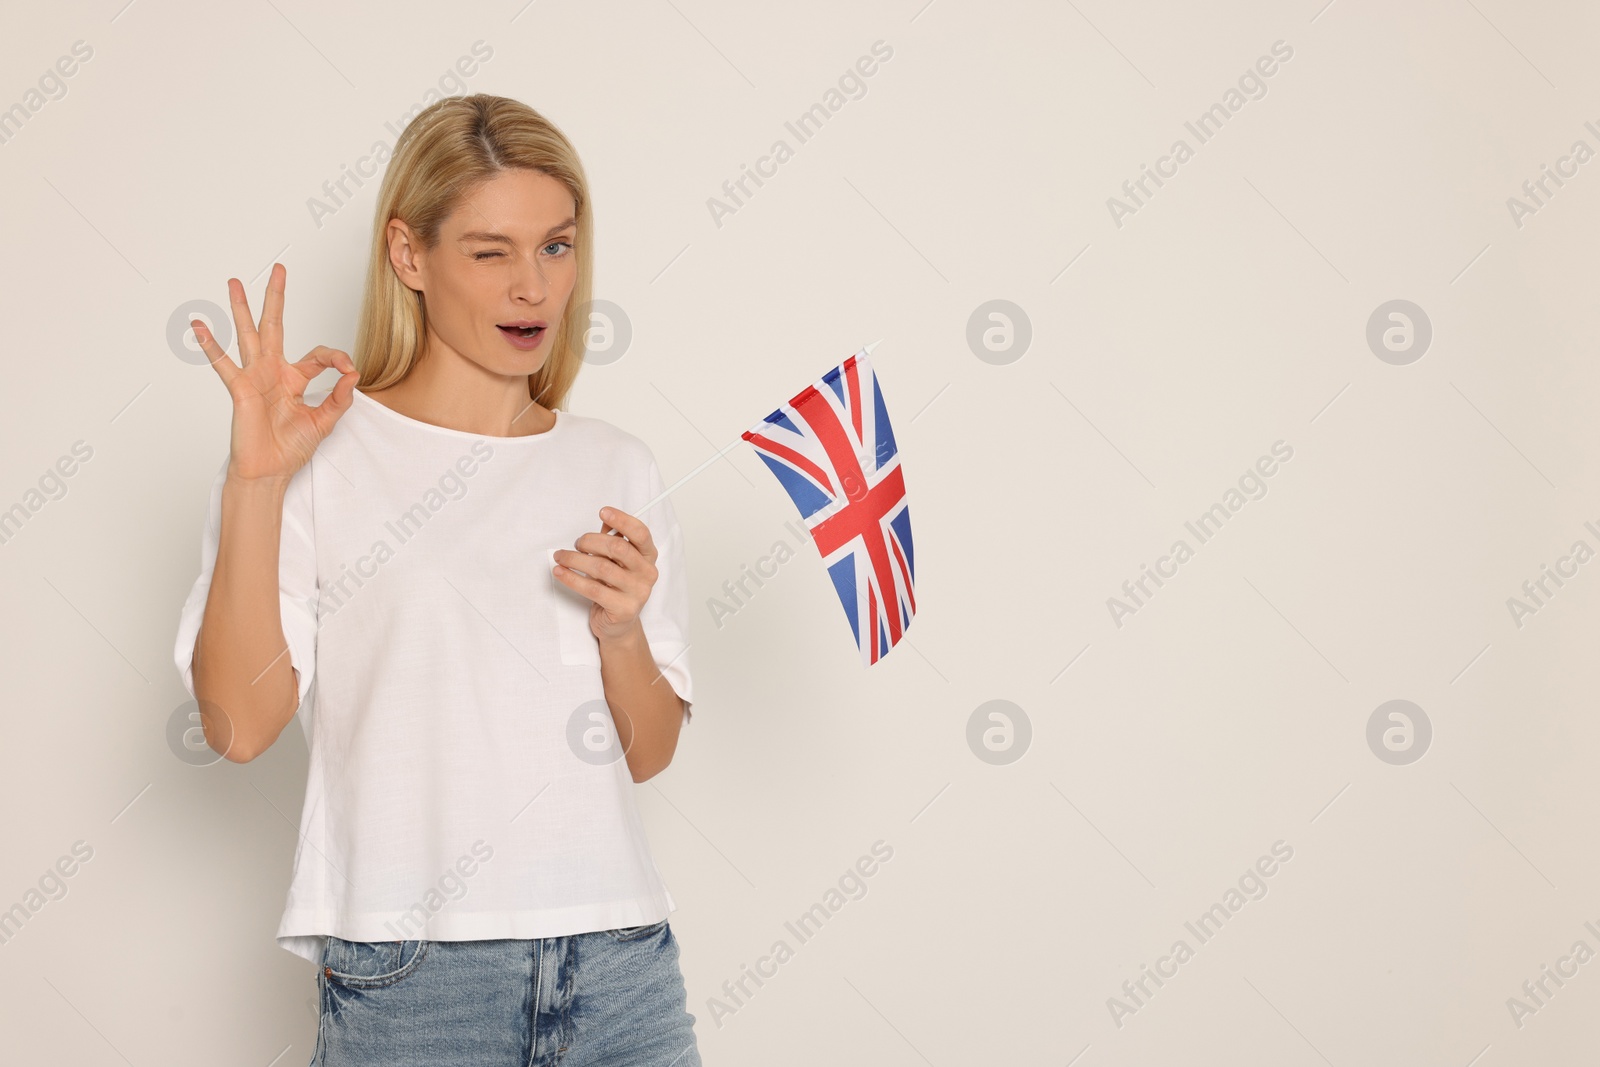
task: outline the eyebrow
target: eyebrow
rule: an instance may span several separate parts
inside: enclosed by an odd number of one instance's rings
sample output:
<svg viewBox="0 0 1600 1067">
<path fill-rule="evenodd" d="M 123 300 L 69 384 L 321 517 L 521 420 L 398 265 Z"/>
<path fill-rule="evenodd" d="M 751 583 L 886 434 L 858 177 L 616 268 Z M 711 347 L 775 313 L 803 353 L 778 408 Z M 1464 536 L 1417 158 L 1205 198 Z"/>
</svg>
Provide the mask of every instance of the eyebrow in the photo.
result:
<svg viewBox="0 0 1600 1067">
<path fill-rule="evenodd" d="M 459 240 L 464 241 L 496 242 L 508 244 L 514 244 L 513 240 L 505 234 L 493 231 L 470 231 L 461 235 Z M 546 230 L 545 239 L 576 225 L 576 218 L 570 218 Z"/>
</svg>

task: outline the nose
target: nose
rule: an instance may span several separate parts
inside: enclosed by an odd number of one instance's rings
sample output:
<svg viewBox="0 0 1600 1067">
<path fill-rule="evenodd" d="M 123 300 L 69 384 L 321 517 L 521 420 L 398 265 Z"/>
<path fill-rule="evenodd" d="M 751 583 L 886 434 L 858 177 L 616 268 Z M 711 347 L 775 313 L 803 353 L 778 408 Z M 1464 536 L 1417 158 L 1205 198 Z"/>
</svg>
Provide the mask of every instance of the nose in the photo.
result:
<svg viewBox="0 0 1600 1067">
<path fill-rule="evenodd" d="M 543 271 L 537 255 L 519 251 L 516 258 L 515 267 L 512 273 L 511 294 L 512 299 L 537 306 L 545 300 L 549 287 L 548 280 Z"/>
</svg>

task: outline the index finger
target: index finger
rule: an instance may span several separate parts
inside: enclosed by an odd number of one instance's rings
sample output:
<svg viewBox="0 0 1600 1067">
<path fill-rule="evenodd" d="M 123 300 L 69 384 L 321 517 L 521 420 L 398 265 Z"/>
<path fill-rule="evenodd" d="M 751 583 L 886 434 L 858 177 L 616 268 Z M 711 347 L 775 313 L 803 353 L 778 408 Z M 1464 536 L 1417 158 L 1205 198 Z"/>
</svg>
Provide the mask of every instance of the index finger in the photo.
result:
<svg viewBox="0 0 1600 1067">
<path fill-rule="evenodd" d="M 638 518 L 613 507 L 601 508 L 602 532 L 606 532 L 607 527 L 615 529 L 647 556 L 652 556 L 655 550 L 652 537 L 646 524 Z"/>
</svg>

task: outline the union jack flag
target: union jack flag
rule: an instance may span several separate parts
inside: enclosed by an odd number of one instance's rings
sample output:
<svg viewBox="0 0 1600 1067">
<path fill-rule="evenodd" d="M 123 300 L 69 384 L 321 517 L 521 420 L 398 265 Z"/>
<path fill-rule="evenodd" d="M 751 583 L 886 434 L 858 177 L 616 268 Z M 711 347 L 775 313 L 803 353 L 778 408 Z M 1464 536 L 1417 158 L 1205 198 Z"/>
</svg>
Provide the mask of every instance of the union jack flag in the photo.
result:
<svg viewBox="0 0 1600 1067">
<path fill-rule="evenodd" d="M 794 502 L 821 556 L 850 623 L 866 667 L 881 659 L 903 636 L 915 612 L 913 543 L 902 468 L 881 388 L 867 358 L 871 345 L 846 359 L 741 436 L 753 446 Z"/>
</svg>

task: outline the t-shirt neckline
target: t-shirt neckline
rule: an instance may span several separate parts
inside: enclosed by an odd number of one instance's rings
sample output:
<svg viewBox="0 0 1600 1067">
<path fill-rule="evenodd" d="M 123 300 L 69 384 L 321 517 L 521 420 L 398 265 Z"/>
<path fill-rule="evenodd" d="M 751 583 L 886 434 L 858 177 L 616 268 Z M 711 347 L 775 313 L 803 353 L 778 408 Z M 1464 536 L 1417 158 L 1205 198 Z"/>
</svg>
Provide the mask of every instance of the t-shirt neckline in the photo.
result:
<svg viewBox="0 0 1600 1067">
<path fill-rule="evenodd" d="M 475 441 L 480 440 L 496 443 L 510 443 L 545 440 L 559 433 L 566 421 L 566 415 L 558 409 L 550 409 L 555 417 L 555 422 L 549 430 L 534 434 L 509 436 L 481 434 L 440 426 L 422 421 L 403 414 L 367 395 L 358 388 L 353 391 L 363 404 L 404 425 L 463 440 Z"/>
</svg>

